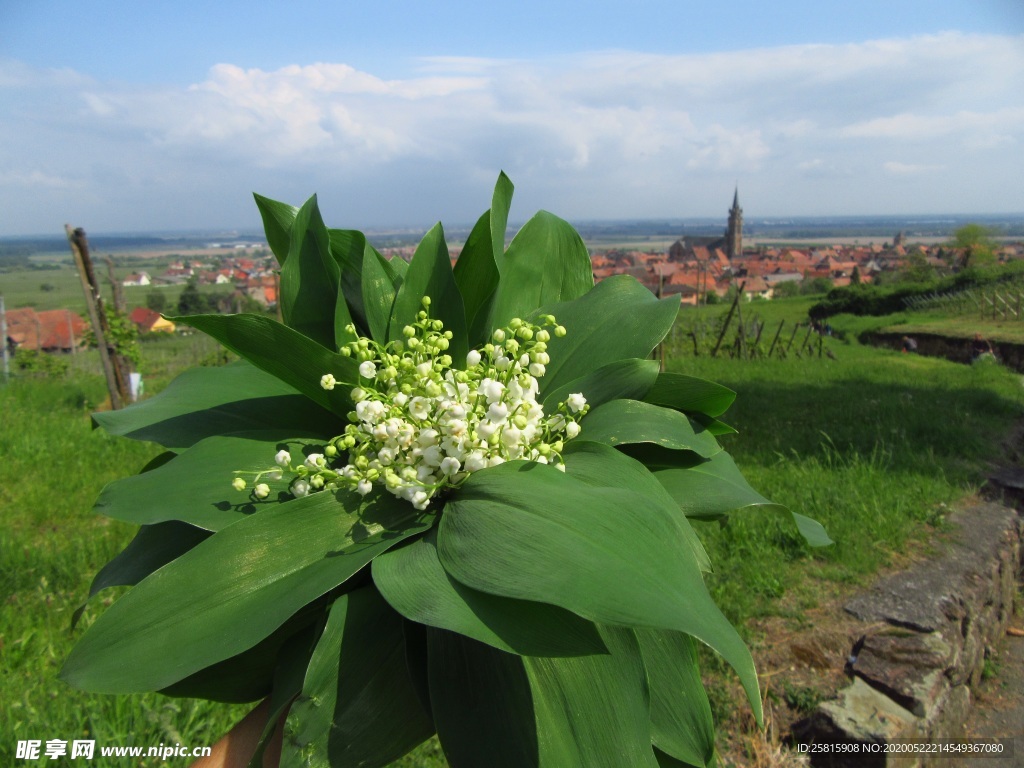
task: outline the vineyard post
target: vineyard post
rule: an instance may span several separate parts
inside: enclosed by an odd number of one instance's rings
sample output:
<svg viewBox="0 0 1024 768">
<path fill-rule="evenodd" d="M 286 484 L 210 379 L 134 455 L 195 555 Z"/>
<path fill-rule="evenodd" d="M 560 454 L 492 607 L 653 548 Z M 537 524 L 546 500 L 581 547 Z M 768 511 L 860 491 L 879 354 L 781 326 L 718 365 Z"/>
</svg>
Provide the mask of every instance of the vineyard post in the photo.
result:
<svg viewBox="0 0 1024 768">
<path fill-rule="evenodd" d="M 102 300 L 89 257 L 87 238 L 82 228 L 72 229 L 70 225 L 65 226 L 71 251 L 77 267 L 86 301 L 87 309 L 99 351 L 113 410 L 122 409 L 127 399 L 127 382 L 119 381 L 115 367 L 111 350 L 108 346 L 107 339 L 109 330 Z"/>
<path fill-rule="evenodd" d="M 717 354 L 730 323 L 745 286 L 745 281 L 738 286 L 738 289 L 714 348 L 710 357 L 714 358 Z"/>
<path fill-rule="evenodd" d="M 783 327 L 786 320 L 782 319 L 776 333 L 767 355 L 768 358 L 770 358 L 775 348 Z"/>
</svg>

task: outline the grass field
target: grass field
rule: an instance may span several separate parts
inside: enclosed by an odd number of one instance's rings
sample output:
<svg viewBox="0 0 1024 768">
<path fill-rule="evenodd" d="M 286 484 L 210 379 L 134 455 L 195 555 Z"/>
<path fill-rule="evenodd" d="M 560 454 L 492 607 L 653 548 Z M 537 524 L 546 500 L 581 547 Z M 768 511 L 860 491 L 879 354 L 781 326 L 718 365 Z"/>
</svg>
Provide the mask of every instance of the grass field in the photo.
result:
<svg viewBox="0 0 1024 768">
<path fill-rule="evenodd" d="M 57 269 L 35 270 L 19 270 L 0 273 L 0 293 L 4 298 L 7 309 L 32 307 L 39 311 L 62 308 L 66 308 L 84 314 L 86 306 L 80 279 L 76 270 L 70 266 L 62 266 Z M 152 291 L 158 291 L 165 296 L 167 311 L 173 313 L 184 285 L 154 285 L 123 287 L 122 291 L 129 310 L 138 306 L 146 306 L 146 295 Z M 104 298 L 109 301 L 111 295 L 104 265 L 97 265 L 98 274 Z M 234 288 L 229 285 L 199 285 L 200 293 L 230 293 Z M 121 280 L 135 269 L 130 267 L 115 267 L 115 275 Z"/>
<path fill-rule="evenodd" d="M 719 381 L 740 393 L 724 419 L 740 431 L 722 440 L 752 484 L 770 498 L 823 523 L 837 544 L 821 551 L 806 548 L 786 514 L 760 512 L 735 514 L 726 526 L 699 526 L 716 571 L 709 576 L 710 587 L 730 618 L 742 624 L 766 615 L 785 615 L 799 625 L 802 610 L 814 608 L 822 594 L 859 584 L 940 529 L 947 506 L 979 487 L 989 464 L 1001 458 L 1003 441 L 1024 413 L 1022 378 L 994 365 L 966 366 L 828 340 L 834 356 L 746 361 L 692 356 L 681 332 L 669 354 L 668 368 Z M 96 738 L 101 744 L 211 744 L 245 709 L 151 696 L 116 697 L 85 694 L 66 688 L 55 676 L 76 635 L 69 632 L 70 615 L 86 596 L 93 573 L 131 538 L 132 528 L 94 515 L 90 506 L 104 483 L 137 470 L 159 450 L 153 445 L 112 438 L 90 428 L 88 413 L 105 399 L 102 383 L 81 355 L 75 371 L 67 380 L 21 379 L 0 387 L 0 516 L 0 587 L 6 597 L 0 620 L 0 720 L 6 725 L 0 745 L 0 765 L 13 765 L 16 738 Z M 144 345 L 149 392 L 156 391 L 180 367 L 211 359 L 213 346 L 197 347 L 195 337 Z M 761 303 L 755 307 L 767 323 L 794 322 L 805 313 L 809 300 Z M 405 768 L 439 768 L 445 764 L 433 742 L 399 764 Z M 750 631 L 747 637 L 755 647 L 771 641 Z"/>
</svg>

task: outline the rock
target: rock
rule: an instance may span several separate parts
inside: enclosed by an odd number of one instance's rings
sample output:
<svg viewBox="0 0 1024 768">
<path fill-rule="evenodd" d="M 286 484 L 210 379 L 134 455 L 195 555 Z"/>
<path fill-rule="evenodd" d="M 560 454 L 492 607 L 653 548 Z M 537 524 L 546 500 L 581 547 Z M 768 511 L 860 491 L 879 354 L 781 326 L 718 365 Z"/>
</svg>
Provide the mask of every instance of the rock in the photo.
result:
<svg viewBox="0 0 1024 768">
<path fill-rule="evenodd" d="M 851 666 L 853 672 L 874 688 L 890 696 L 893 700 L 919 717 L 929 717 L 931 705 L 948 685 L 946 673 L 957 654 L 952 646 L 937 632 L 925 634 L 906 631 L 896 632 L 891 630 L 866 637 L 858 655 Z"/>
</svg>

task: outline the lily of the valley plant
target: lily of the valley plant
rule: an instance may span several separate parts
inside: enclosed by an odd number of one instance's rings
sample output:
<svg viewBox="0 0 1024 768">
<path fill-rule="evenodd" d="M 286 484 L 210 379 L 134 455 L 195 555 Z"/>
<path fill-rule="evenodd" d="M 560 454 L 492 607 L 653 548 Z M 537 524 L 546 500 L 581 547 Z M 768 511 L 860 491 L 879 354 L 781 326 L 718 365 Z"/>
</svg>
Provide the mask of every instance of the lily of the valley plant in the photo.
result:
<svg viewBox="0 0 1024 768">
<path fill-rule="evenodd" d="M 715 437 L 733 430 L 718 420 L 735 394 L 711 382 L 664 371 L 649 356 L 677 318 L 678 299 L 659 300 L 631 277 L 613 277 L 594 286 L 588 250 L 568 223 L 541 211 L 504 247 L 512 185 L 503 174 L 453 268 L 440 224 L 426 234 L 410 262 L 382 257 L 359 232 L 326 228 L 313 197 L 299 208 L 257 196 L 269 243 L 279 263 L 282 324 L 261 315 L 193 316 L 184 320 L 244 358 L 231 366 L 188 370 L 158 396 L 126 410 L 95 415 L 106 430 L 167 448 L 137 475 L 107 485 L 95 506 L 104 515 L 142 525 L 136 538 L 96 576 L 90 594 L 121 584 L 133 587 L 89 627 L 64 664 L 64 680 L 97 692 L 157 692 L 232 702 L 270 699 L 272 724 L 286 711 L 282 766 L 386 766 L 435 733 L 454 768 L 708 766 L 714 759 L 714 727 L 697 666 L 695 643 L 708 645 L 733 667 L 759 720 L 762 704 L 749 650 L 709 596 L 701 574 L 711 567 L 691 523 L 770 503 L 749 486 Z M 814 544 L 828 543 L 820 525 L 794 514 L 798 530 Z"/>
</svg>

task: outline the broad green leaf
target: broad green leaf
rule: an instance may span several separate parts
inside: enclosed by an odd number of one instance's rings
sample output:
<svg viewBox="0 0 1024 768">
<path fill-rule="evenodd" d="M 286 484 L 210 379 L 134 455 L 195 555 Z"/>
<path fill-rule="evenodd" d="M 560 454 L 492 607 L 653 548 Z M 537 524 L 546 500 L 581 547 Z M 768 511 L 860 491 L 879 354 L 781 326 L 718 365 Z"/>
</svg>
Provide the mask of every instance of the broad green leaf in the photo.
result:
<svg viewBox="0 0 1024 768">
<path fill-rule="evenodd" d="M 209 531 L 175 521 L 152 525 L 143 525 L 129 544 L 100 570 L 92 581 L 88 597 L 72 614 L 71 629 L 75 628 L 86 608 L 89 600 L 104 589 L 119 586 L 133 586 L 150 574 L 188 551 L 211 535 Z"/>
<path fill-rule="evenodd" d="M 688 450 L 706 458 L 722 450 L 715 438 L 703 429 L 696 431 L 686 415 L 677 411 L 631 399 L 617 399 L 598 406 L 590 411 L 581 422 L 581 434 L 588 440 L 613 446 L 635 443 L 652 443 L 674 450 Z"/>
<path fill-rule="evenodd" d="M 96 620 L 71 652 L 60 675 L 71 685 L 96 692 L 138 692 L 163 688 L 207 666 L 239 654 L 269 635 L 298 609 L 347 580 L 380 553 L 409 536 L 427 529 L 433 522 L 406 503 L 386 494 L 360 498 L 355 494 L 321 492 L 283 504 L 230 525 L 142 581 Z"/>
<path fill-rule="evenodd" d="M 636 634 L 650 687 L 651 697 L 650 719 L 652 742 L 660 749 L 687 764 L 704 767 L 712 760 L 714 753 L 714 725 L 711 709 L 700 674 L 696 646 L 692 638 L 680 633 L 661 630 L 637 629 Z"/>
<path fill-rule="evenodd" d="M 708 460 L 686 469 L 668 468 L 655 470 L 653 474 L 673 498 L 687 517 L 699 519 L 717 519 L 732 511 L 751 506 L 764 506 L 779 507 L 754 490 L 747 482 L 728 453 L 722 452 L 713 456 Z"/>
<path fill-rule="evenodd" d="M 670 510 L 674 501 L 647 468 L 638 461 L 622 458 L 615 449 L 603 443 L 590 442 L 585 435 L 570 442 L 563 453 L 567 475 L 596 487 L 618 487 L 634 489 L 639 498 L 651 497 L 658 500 Z M 712 572 L 710 560 L 698 536 L 684 516 L 678 514 L 674 518 L 678 535 L 685 539 L 701 571 Z"/>
<path fill-rule="evenodd" d="M 716 383 L 695 377 L 671 372 L 661 372 L 646 396 L 642 398 L 645 402 L 687 412 L 699 412 L 711 417 L 717 417 L 724 413 L 737 397 L 735 392 Z"/>
<path fill-rule="evenodd" d="M 270 635 L 248 650 L 198 671 L 160 691 L 164 695 L 188 698 L 201 698 L 214 701 L 237 703 L 256 701 L 271 693 L 274 679 L 283 648 L 296 644 L 312 646 L 316 626 L 325 612 L 326 607 L 323 600 L 318 600 L 298 612 Z"/>
<path fill-rule="evenodd" d="M 630 276 L 613 276 L 599 283 L 583 297 L 569 302 L 543 306 L 540 311 L 554 315 L 557 321 L 567 329 L 566 337 L 553 337 L 547 346 L 550 359 L 545 376 L 541 381 L 541 399 L 565 384 L 588 374 L 609 363 L 628 358 L 645 359 L 671 328 L 678 313 L 679 303 L 676 297 L 658 300 L 641 284 Z"/>
<path fill-rule="evenodd" d="M 697 561 L 681 531 L 678 512 L 665 497 L 646 496 L 643 486 L 594 486 L 544 464 L 511 462 L 471 475 L 446 507 L 438 528 L 438 551 L 443 567 L 460 582 L 482 591 L 513 598 L 554 603 L 595 622 L 673 630 L 693 635 L 715 649 L 737 672 L 759 721 L 762 713 L 756 675 L 749 651 L 708 594 Z M 605 455 L 609 476 L 625 477 L 615 466 L 631 459 L 614 451 Z"/>
<path fill-rule="evenodd" d="M 263 370 L 293 387 L 318 405 L 337 414 L 345 414 L 351 409 L 350 388 L 344 385 L 358 383 L 358 366 L 354 359 L 332 351 L 295 330 L 268 317 L 254 314 L 233 315 L 201 315 L 173 318 L 177 322 L 187 323 L 217 340 L 224 346 Z M 321 376 L 332 373 L 340 383 L 333 391 L 326 391 L 320 385 Z"/>
<path fill-rule="evenodd" d="M 694 412 L 688 414 L 692 420 L 706 429 L 708 433 L 716 437 L 724 435 L 737 434 L 737 430 L 731 426 L 714 418 L 698 412 Z"/>
<path fill-rule="evenodd" d="M 284 382 L 242 360 L 223 367 L 199 367 L 186 370 L 155 396 L 121 410 L 93 413 L 93 421 L 111 434 L 157 443 L 173 450 L 184 449 L 207 437 L 246 430 L 279 430 L 283 432 L 308 433 L 319 430 L 326 435 L 340 434 L 347 422 L 312 402 Z"/>
<path fill-rule="evenodd" d="M 535 768 L 540 765 L 538 731 L 534 715 L 532 695 L 523 657 L 503 652 L 459 634 L 427 627 L 428 671 L 431 708 L 436 729 L 448 763 L 455 768 L 482 766 L 489 768 Z"/>
<path fill-rule="evenodd" d="M 465 314 L 462 297 L 453 275 L 449 254 L 445 242 L 442 228 L 439 223 L 425 235 L 418 246 L 395 298 L 388 332 L 390 339 L 402 339 L 402 329 L 416 321 L 417 314 L 423 309 L 421 301 L 424 296 L 429 296 L 432 302 L 428 311 L 430 317 L 442 320 L 445 328 L 453 334 L 447 354 L 451 356 L 456 367 L 464 368 L 468 345 Z"/>
<path fill-rule="evenodd" d="M 623 398 L 638 400 L 642 399 L 658 374 L 659 366 L 657 360 L 623 359 L 605 365 L 546 394 L 543 403 L 546 411 L 551 411 L 560 403 L 565 401 L 571 393 L 582 393 L 592 408 L 612 400 Z"/>
<path fill-rule="evenodd" d="M 364 233 L 354 230 L 329 229 L 330 251 L 341 270 L 341 293 L 348 306 L 351 317 L 361 335 L 369 335 L 362 295 L 362 271 L 364 254 L 368 247 Z M 344 343 L 344 339 L 336 339 L 339 347 Z"/>
<path fill-rule="evenodd" d="M 535 656 L 560 656 L 602 653 L 605 649 L 594 625 L 563 609 L 552 605 L 505 598 L 477 591 L 459 583 L 445 572 L 438 558 L 433 529 L 423 537 L 381 555 L 372 564 L 373 579 L 384 598 L 403 616 L 418 623 L 450 630 L 511 653 Z"/>
<path fill-rule="evenodd" d="M 405 643 L 401 619 L 370 585 L 343 595 L 332 604 L 326 627 L 313 653 L 301 692 L 289 711 L 281 762 L 281 767 L 320 766 L 335 768 L 370 768 L 387 766 L 433 734 L 433 725 L 416 695 L 405 659 Z"/>
<path fill-rule="evenodd" d="M 335 349 L 340 349 L 358 338 L 359 332 L 349 307 L 347 298 L 344 292 L 344 276 L 339 273 L 336 291 L 336 300 L 334 316 L 334 333 Z"/>
<path fill-rule="evenodd" d="M 701 765 L 696 765 L 679 760 L 663 752 L 655 746 L 654 752 L 659 768 L 705 768 Z M 708 768 L 714 768 L 718 763 L 713 762 L 708 765 Z"/>
<path fill-rule="evenodd" d="M 237 471 L 252 489 L 256 472 L 278 468 L 273 457 L 282 448 L 293 453 L 293 463 L 302 464 L 302 449 L 308 445 L 323 444 L 311 439 L 281 439 L 281 432 L 246 432 L 204 439 L 169 462 L 154 470 L 115 481 L 104 487 L 95 505 L 96 511 L 109 517 L 142 525 L 149 525 L 175 520 L 215 532 L 261 509 L 266 509 L 276 504 L 277 494 L 287 492 L 288 480 L 260 479 L 271 487 L 272 496 L 262 502 L 254 501 L 249 492 L 239 492 L 230 487 Z"/>
<path fill-rule="evenodd" d="M 400 288 L 406 277 L 410 266 L 409 262 L 400 257 L 396 257 L 386 261 L 393 277 L 393 284 L 396 291 Z"/>
<path fill-rule="evenodd" d="M 266 701 L 268 716 L 256 750 L 246 768 L 264 768 L 264 753 L 277 728 L 284 725 L 280 720 L 294 700 L 301 692 L 306 672 L 322 627 L 315 626 L 290 638 L 280 649 L 274 673 L 270 695 Z"/>
<path fill-rule="evenodd" d="M 501 259 L 496 259 L 500 277 L 491 311 L 490 328 L 505 326 L 513 317 L 525 317 L 540 307 L 560 302 L 570 301 L 587 293 L 594 285 L 591 259 L 588 250 L 577 232 L 568 223 L 548 212 L 542 211 L 534 215 L 515 236 Z"/>
<path fill-rule="evenodd" d="M 505 236 L 509 211 L 514 188 L 508 177 L 502 171 L 495 185 L 490 209 L 481 216 L 468 237 L 454 268 L 454 275 L 464 302 L 466 321 L 471 347 L 476 347 L 488 342 L 489 330 L 487 322 L 494 293 L 499 279 L 498 262 L 504 259 Z"/>
<path fill-rule="evenodd" d="M 283 265 L 288 257 L 290 247 L 292 227 L 299 209 L 291 205 L 270 199 L 254 193 L 254 197 L 262 219 L 267 241 L 279 264 Z"/>
<path fill-rule="evenodd" d="M 314 194 L 298 211 L 291 230 L 289 254 L 281 269 L 279 297 L 284 324 L 333 352 L 338 349 L 335 337 L 335 319 L 341 271 L 330 250 L 330 237 L 320 214 Z"/>
<path fill-rule="evenodd" d="M 757 506 L 779 511 L 788 511 L 784 506 L 773 503 L 751 488 L 727 452 L 721 452 L 702 463 L 686 469 L 669 468 L 655 470 L 654 475 L 670 494 L 687 517 L 708 520 L 718 519 L 730 512 Z M 797 513 L 791 513 L 798 530 L 810 546 L 826 546 L 833 543 L 820 523 Z"/>
<path fill-rule="evenodd" d="M 469 343 L 472 348 L 483 346 L 489 339 L 489 328 L 488 323 L 491 303 L 499 277 L 497 267 L 491 249 L 491 210 L 480 216 L 470 233 L 453 268 L 453 274 L 463 299 Z"/>
<path fill-rule="evenodd" d="M 367 326 L 373 339 L 383 344 L 388 339 L 388 327 L 397 290 L 394 284 L 396 275 L 386 260 L 375 250 L 367 244 L 364 254 L 361 276 L 362 282 L 362 294 Z"/>
<path fill-rule="evenodd" d="M 143 525 L 129 544 L 97 573 L 90 587 L 89 598 L 107 588 L 117 586 L 133 586 L 152 573 L 190 550 L 210 536 L 210 531 L 177 521 L 171 521 L 150 525 Z"/>
<path fill-rule="evenodd" d="M 807 542 L 809 546 L 816 547 L 828 546 L 834 544 L 834 541 L 829 537 L 825 528 L 817 521 L 811 518 L 795 512 L 790 512 L 800 534 Z"/>
<path fill-rule="evenodd" d="M 506 654 L 456 634 L 428 629 L 431 694 L 438 734 L 451 766 L 493 766 L 497 768 L 633 768 L 654 768 L 656 764 L 651 746 L 646 682 L 635 639 L 628 630 L 604 628 L 601 633 L 610 653 L 562 658 L 522 657 Z"/>
</svg>

